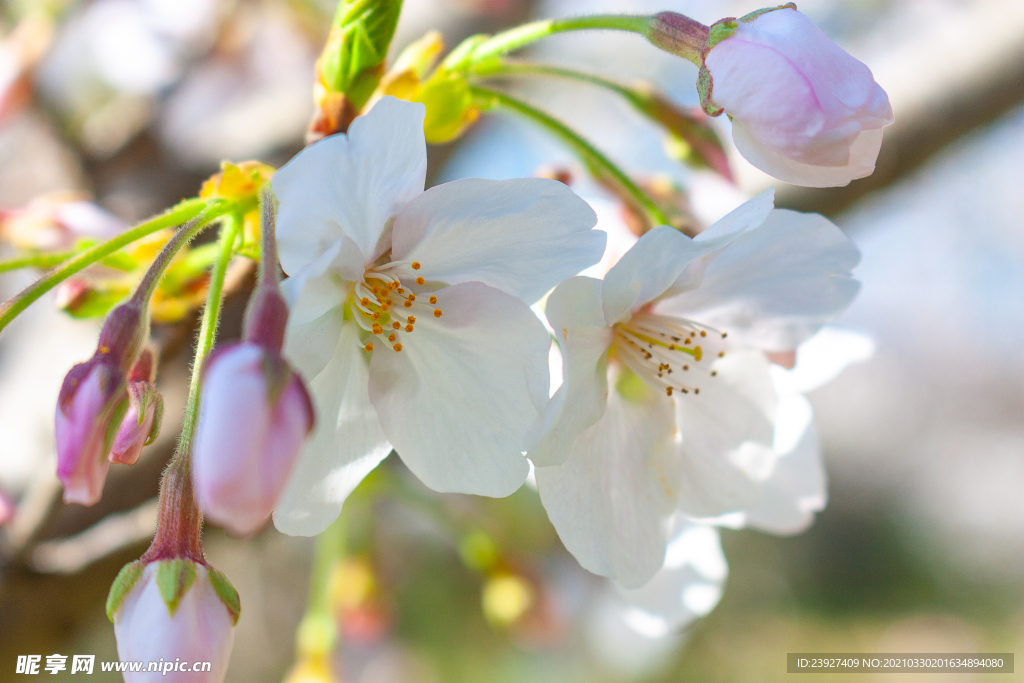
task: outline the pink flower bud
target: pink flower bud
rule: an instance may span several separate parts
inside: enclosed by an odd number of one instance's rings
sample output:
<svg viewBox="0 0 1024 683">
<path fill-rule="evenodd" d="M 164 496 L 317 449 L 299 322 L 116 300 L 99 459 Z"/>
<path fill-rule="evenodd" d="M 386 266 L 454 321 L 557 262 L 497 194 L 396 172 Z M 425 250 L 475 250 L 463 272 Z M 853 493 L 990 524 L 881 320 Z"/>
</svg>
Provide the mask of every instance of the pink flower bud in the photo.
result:
<svg viewBox="0 0 1024 683">
<path fill-rule="evenodd" d="M 26 249 L 38 249 L 46 251 L 57 251 L 71 249 L 80 238 L 106 239 L 124 231 L 128 227 L 124 222 L 90 201 L 82 193 L 68 192 L 57 192 L 37 197 L 22 208 L 4 212 L 0 217 L 0 234 L 17 246 Z"/>
<path fill-rule="evenodd" d="M 137 462 L 143 447 L 154 440 L 158 434 L 163 412 L 163 401 L 152 382 L 155 375 L 155 365 L 153 352 L 149 349 L 144 349 L 133 367 L 128 379 L 128 407 L 114 440 L 109 457 L 110 462 L 132 465 Z"/>
<path fill-rule="evenodd" d="M 232 612 L 223 596 L 234 593 L 234 589 L 225 590 L 226 577 L 213 569 L 188 560 L 174 559 L 144 564 L 135 562 L 124 569 L 115 582 L 107 609 L 113 621 L 119 659 L 123 662 L 157 663 L 158 671 L 123 672 L 125 683 L 221 683 L 225 677 L 232 648 L 237 611 Z M 192 671 L 191 667 L 205 662 L 210 662 L 210 671 Z M 237 609 L 237 594 L 233 594 L 234 605 Z"/>
<path fill-rule="evenodd" d="M 135 364 L 148 334 L 148 318 L 145 308 L 132 300 L 113 309 L 100 333 L 97 351 L 89 361 L 75 365 L 66 376 L 58 398 L 55 423 L 58 475 L 65 487 L 64 501 L 88 505 L 96 503 L 101 496 L 108 467 L 108 455 L 129 403 L 127 389 L 128 372 Z"/>
<path fill-rule="evenodd" d="M 220 350 L 212 356 L 206 368 L 200 403 L 200 414 L 193 446 L 193 476 L 199 506 L 210 520 L 238 534 L 249 534 L 259 529 L 271 514 L 284 488 L 302 445 L 313 424 L 313 408 L 303 383 L 276 352 L 251 342 L 242 342 Z"/>
<path fill-rule="evenodd" d="M 58 463 L 57 474 L 64 486 L 64 502 L 90 506 L 100 499 L 109 463 L 107 457 L 113 436 L 112 424 L 119 425 L 126 401 L 124 373 L 104 355 L 98 354 L 89 361 L 74 366 L 65 378 L 58 400 L 55 425 L 55 432 Z"/>
<path fill-rule="evenodd" d="M 733 137 L 738 149 L 753 165 L 785 182 L 812 187 L 841 186 L 872 173 L 882 140 L 882 128 L 895 120 L 886 93 L 874 80 L 870 69 L 837 46 L 805 16 L 789 6 L 778 9 L 753 13 L 739 20 L 723 20 L 710 28 L 710 51 L 706 52 L 699 87 L 706 110 L 723 110 L 733 119 Z"/>
</svg>

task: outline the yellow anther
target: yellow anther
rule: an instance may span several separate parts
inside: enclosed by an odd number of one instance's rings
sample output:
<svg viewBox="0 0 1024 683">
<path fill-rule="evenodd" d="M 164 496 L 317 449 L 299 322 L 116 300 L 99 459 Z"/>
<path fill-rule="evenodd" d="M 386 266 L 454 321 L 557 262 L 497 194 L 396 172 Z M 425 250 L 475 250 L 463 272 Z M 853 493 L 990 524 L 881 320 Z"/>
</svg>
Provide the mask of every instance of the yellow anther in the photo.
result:
<svg viewBox="0 0 1024 683">
<path fill-rule="evenodd" d="M 397 336 L 393 333 L 390 333 L 388 337 L 388 341 L 393 343 L 397 340 Z"/>
<path fill-rule="evenodd" d="M 700 332 L 700 336 L 702 337 L 706 337 L 707 335 L 706 331 L 701 330 Z"/>
<path fill-rule="evenodd" d="M 400 352 L 403 348 L 401 343 L 395 343 L 393 347 L 396 352 Z"/>
<path fill-rule="evenodd" d="M 392 328 L 396 330 L 400 329 L 401 327 L 401 323 L 397 321 L 393 321 L 395 322 L 392 322 Z"/>
<path fill-rule="evenodd" d="M 692 341 L 690 337 L 688 337 L 684 340 L 684 344 L 688 345 Z"/>
<path fill-rule="evenodd" d="M 723 332 L 721 335 L 721 336 L 723 339 L 727 337 L 727 333 Z"/>
<path fill-rule="evenodd" d="M 372 326 L 372 330 L 373 334 L 377 335 L 381 334 L 383 330 L 381 326 L 379 324 L 375 324 Z"/>
<path fill-rule="evenodd" d="M 424 285 L 425 283 L 425 277 L 424 279 L 422 276 L 418 277 L 415 280 L 418 285 Z"/>
<path fill-rule="evenodd" d="M 405 331 L 410 333 L 414 331 L 414 326 L 411 324 L 407 324 L 405 328 Z"/>
<path fill-rule="evenodd" d="M 714 370 L 710 372 L 711 376 L 717 376 L 718 372 L 717 370 Z"/>
<path fill-rule="evenodd" d="M 415 316 L 410 315 L 410 316 L 407 317 L 407 321 L 411 324 L 415 324 L 416 320 Z"/>
<path fill-rule="evenodd" d="M 405 308 L 411 308 L 412 306 L 412 302 L 411 300 L 407 300 L 403 304 Z"/>
<path fill-rule="evenodd" d="M 718 356 L 719 358 L 724 357 L 725 353 L 724 351 L 720 352 L 719 352 Z"/>
<path fill-rule="evenodd" d="M 421 265 L 419 262 L 413 262 L 411 265 L 414 270 L 416 270 L 420 269 Z"/>
<path fill-rule="evenodd" d="M 694 390 L 694 394 L 699 394 L 699 388 L 695 388 Z"/>
<path fill-rule="evenodd" d="M 375 311 L 371 314 L 371 318 L 376 321 L 377 319 L 378 321 L 379 317 L 380 313 Z"/>
<path fill-rule="evenodd" d="M 670 397 L 671 396 L 672 396 L 673 391 L 672 387 L 666 387 L 666 395 Z"/>
<path fill-rule="evenodd" d="M 416 299 L 416 298 L 415 294 L 411 294 L 411 292 L 408 297 L 407 297 L 409 301 L 415 301 Z"/>
<path fill-rule="evenodd" d="M 400 287 L 398 287 L 396 291 L 397 291 L 398 294 L 404 294 L 405 292 L 404 288 Z"/>
<path fill-rule="evenodd" d="M 380 292 L 380 288 L 378 286 L 374 285 L 372 288 L 372 292 L 375 294 L 377 294 Z"/>
<path fill-rule="evenodd" d="M 110 351 L 109 347 L 105 346 L 106 345 L 101 345 L 99 348 L 100 352 L 105 354 L 109 352 Z"/>
<path fill-rule="evenodd" d="M 368 298 L 364 297 L 361 300 L 361 305 L 366 306 L 370 305 L 370 301 Z"/>
<path fill-rule="evenodd" d="M 699 362 L 702 358 L 702 349 L 699 345 L 694 348 L 694 353 L 693 355 L 695 360 Z"/>
<path fill-rule="evenodd" d="M 369 342 L 364 345 L 364 350 L 370 353 L 373 349 L 373 342 Z"/>
<path fill-rule="evenodd" d="M 381 305 L 381 312 L 385 312 L 389 310 L 390 307 L 386 302 Z"/>
<path fill-rule="evenodd" d="M 429 299 L 429 303 L 432 304 L 436 304 L 437 302 L 437 297 L 435 296 L 430 296 Z"/>
<path fill-rule="evenodd" d="M 390 306 L 394 304 L 394 301 L 389 297 L 385 299 L 384 303 Z"/>
<path fill-rule="evenodd" d="M 438 318 L 442 316 L 442 314 L 443 314 L 441 309 L 434 309 L 434 317 Z"/>
</svg>

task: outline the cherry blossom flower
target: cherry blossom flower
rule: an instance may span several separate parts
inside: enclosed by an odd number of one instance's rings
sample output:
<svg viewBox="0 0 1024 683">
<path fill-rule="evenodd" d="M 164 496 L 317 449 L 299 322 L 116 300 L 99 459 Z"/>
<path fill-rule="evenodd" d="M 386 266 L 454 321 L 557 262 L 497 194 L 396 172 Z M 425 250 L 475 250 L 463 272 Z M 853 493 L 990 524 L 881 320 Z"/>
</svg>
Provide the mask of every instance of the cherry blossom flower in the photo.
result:
<svg viewBox="0 0 1024 683">
<path fill-rule="evenodd" d="M 523 454 L 539 437 L 549 386 L 547 360 L 550 337 L 528 306 L 565 278 L 598 261 L 604 246 L 604 233 L 593 230 L 594 212 L 560 182 L 537 178 L 499 181 L 467 178 L 423 191 L 426 167 L 422 106 L 385 97 L 351 126 L 347 135 L 336 135 L 311 145 L 273 176 L 272 185 L 280 202 L 277 229 L 282 268 L 292 277 L 282 285 L 292 307 L 284 355 L 309 382 L 319 420 L 274 515 L 276 526 L 289 534 L 316 534 L 337 517 L 345 497 L 394 447 L 407 466 L 426 484 L 437 491 L 506 496 L 521 486 L 530 468 Z"/>
<path fill-rule="evenodd" d="M 575 276 L 560 285 L 548 299 L 547 314 L 562 351 L 564 382 L 548 405 L 544 437 L 528 454 L 535 465 L 538 488 L 547 511 L 567 548 L 592 572 L 616 579 L 625 589 L 643 586 L 662 567 L 673 515 L 678 511 L 692 517 L 707 517 L 755 507 L 761 496 L 773 440 L 779 398 L 771 378 L 767 353 L 792 350 L 848 305 L 860 287 L 849 273 L 860 257 L 855 247 L 835 226 L 821 216 L 773 209 L 771 190 L 748 202 L 693 239 L 665 225 L 646 233 L 601 280 Z"/>
</svg>

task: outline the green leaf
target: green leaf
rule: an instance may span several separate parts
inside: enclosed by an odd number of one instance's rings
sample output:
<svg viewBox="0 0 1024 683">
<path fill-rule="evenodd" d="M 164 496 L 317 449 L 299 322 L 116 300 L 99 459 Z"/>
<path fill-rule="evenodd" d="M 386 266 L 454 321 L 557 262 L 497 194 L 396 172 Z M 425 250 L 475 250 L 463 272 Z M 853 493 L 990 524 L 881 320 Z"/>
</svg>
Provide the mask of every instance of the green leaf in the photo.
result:
<svg viewBox="0 0 1024 683">
<path fill-rule="evenodd" d="M 232 617 L 233 623 L 237 624 L 240 614 L 240 599 L 237 591 L 224 573 L 208 565 L 207 569 L 210 582 L 214 590 Z"/>
<path fill-rule="evenodd" d="M 138 581 L 142 574 L 146 564 L 139 559 L 124 566 L 120 571 L 111 586 L 106 603 L 106 614 L 112 623 L 114 615 L 120 607 L 124 599 Z"/>
<path fill-rule="evenodd" d="M 159 562 L 156 574 L 156 584 L 172 618 L 181 600 L 195 581 L 196 575 L 195 564 L 189 560 L 178 558 L 169 560 L 163 560 Z"/>
</svg>

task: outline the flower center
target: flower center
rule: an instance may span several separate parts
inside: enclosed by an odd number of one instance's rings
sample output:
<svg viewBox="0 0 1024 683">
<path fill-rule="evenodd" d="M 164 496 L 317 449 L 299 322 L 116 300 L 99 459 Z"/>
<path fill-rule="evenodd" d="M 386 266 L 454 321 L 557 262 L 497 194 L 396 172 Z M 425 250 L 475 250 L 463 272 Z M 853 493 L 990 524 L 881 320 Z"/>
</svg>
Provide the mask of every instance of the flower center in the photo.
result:
<svg viewBox="0 0 1024 683">
<path fill-rule="evenodd" d="M 715 377 L 718 371 L 711 368 L 715 360 L 725 355 L 723 340 L 728 335 L 712 328 L 689 320 L 649 313 L 637 313 L 628 322 L 613 325 L 614 338 L 612 347 L 624 364 L 650 384 L 663 389 L 668 397 L 676 391 L 699 394 L 700 389 L 697 383 L 708 377 Z"/>
<path fill-rule="evenodd" d="M 396 261 L 369 268 L 364 273 L 363 279 L 353 284 L 350 295 L 355 320 L 362 328 L 398 353 L 403 349 L 402 337 L 414 333 L 418 315 L 440 318 L 444 312 L 436 306 L 438 300 L 436 295 L 422 292 L 419 288 L 426 284 L 425 279 L 415 274 L 422 267 L 419 262 Z M 366 341 L 363 347 L 368 352 L 373 350 L 375 342 L 371 339 Z M 402 277 L 408 281 L 415 284 L 403 283 Z M 420 291 L 418 295 L 413 289 Z"/>
</svg>

